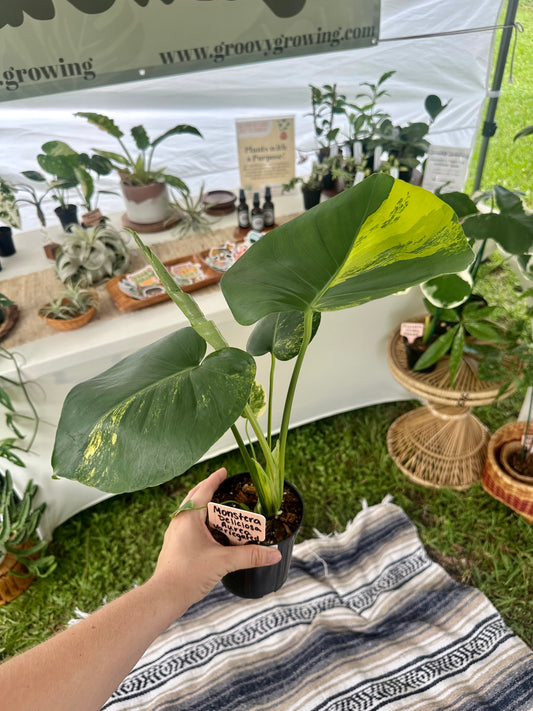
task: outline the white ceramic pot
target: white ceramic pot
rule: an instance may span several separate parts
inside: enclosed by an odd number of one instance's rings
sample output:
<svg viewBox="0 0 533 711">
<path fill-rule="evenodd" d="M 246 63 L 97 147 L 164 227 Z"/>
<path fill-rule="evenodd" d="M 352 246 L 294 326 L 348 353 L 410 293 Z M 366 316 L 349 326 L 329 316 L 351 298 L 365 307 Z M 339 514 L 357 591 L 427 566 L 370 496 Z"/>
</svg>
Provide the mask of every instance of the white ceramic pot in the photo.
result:
<svg viewBox="0 0 533 711">
<path fill-rule="evenodd" d="M 170 207 L 166 183 L 155 182 L 148 185 L 138 186 L 121 183 L 122 190 L 126 207 L 126 215 L 131 222 L 139 224 L 151 224 L 165 221 L 170 215 Z"/>
</svg>

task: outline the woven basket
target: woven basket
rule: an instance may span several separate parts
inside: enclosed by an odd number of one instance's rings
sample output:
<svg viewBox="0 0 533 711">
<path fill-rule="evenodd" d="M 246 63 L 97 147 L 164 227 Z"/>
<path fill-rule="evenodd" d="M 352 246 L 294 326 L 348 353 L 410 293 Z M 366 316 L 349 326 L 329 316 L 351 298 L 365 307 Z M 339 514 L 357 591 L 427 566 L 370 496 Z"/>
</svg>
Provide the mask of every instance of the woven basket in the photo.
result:
<svg viewBox="0 0 533 711">
<path fill-rule="evenodd" d="M 529 523 L 533 523 L 533 486 L 516 480 L 505 472 L 499 462 L 499 454 L 503 445 L 509 441 L 519 441 L 526 431 L 526 422 L 512 422 L 498 429 L 490 438 L 482 480 L 482 485 L 485 491 L 525 518 Z M 533 423 L 530 423 L 528 432 L 533 434 Z"/>
<path fill-rule="evenodd" d="M 40 315 L 42 319 L 46 321 L 46 323 L 57 330 L 62 331 L 68 331 L 80 328 L 88 323 L 94 315 L 95 311 L 95 307 L 93 305 L 87 312 L 77 317 L 70 319 L 54 319 Z"/>
<path fill-rule="evenodd" d="M 0 606 L 10 602 L 20 595 L 30 586 L 34 579 L 34 575 L 25 575 L 28 572 L 25 566 L 17 560 L 13 554 L 7 553 L 0 565 Z M 12 576 L 11 571 L 16 573 L 25 577 Z"/>
</svg>

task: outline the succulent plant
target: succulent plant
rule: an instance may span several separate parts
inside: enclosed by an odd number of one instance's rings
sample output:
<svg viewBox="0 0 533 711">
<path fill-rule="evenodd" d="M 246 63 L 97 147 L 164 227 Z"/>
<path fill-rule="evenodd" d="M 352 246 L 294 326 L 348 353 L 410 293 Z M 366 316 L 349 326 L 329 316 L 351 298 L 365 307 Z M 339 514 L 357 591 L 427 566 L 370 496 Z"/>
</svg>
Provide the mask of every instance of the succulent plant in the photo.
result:
<svg viewBox="0 0 533 711">
<path fill-rule="evenodd" d="M 93 227 L 84 228 L 78 225 L 72 225 L 69 232 L 65 234 L 64 241 L 56 252 L 56 270 L 59 278 L 64 284 L 76 282 L 83 286 L 91 286 L 111 277 L 125 272 L 129 265 L 130 257 L 128 248 L 125 241 L 119 232 L 110 225 L 97 225 Z"/>
<path fill-rule="evenodd" d="M 42 555 L 47 545 L 45 541 L 34 541 L 37 527 L 46 504 L 42 503 L 32 510 L 32 502 L 38 487 L 30 480 L 21 499 L 18 499 L 14 491 L 10 472 L 6 470 L 0 497 L 0 561 L 3 557 L 2 552 L 11 553 L 28 569 L 28 574 L 44 577 L 53 571 L 56 566 L 55 557 Z"/>
</svg>

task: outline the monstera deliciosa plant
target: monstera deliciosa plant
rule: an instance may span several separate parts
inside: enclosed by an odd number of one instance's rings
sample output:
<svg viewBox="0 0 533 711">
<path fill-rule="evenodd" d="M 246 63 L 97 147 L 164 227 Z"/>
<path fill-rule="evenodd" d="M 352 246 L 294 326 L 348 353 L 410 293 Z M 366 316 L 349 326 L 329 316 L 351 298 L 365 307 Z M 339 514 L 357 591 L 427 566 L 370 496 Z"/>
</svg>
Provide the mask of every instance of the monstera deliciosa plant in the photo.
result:
<svg viewBox="0 0 533 711">
<path fill-rule="evenodd" d="M 153 253 L 136 238 L 171 297 L 191 324 L 132 354 L 102 374 L 74 387 L 66 398 L 59 424 L 52 460 L 55 473 L 118 494 L 165 482 L 190 468 L 229 428 L 233 431 L 259 497 L 258 509 L 268 517 L 277 515 L 282 501 L 288 430 L 297 381 L 310 342 L 319 325 L 321 313 L 354 306 L 401 291 L 436 274 L 466 269 L 474 256 L 452 209 L 431 193 L 385 175 L 375 175 L 269 233 L 256 243 L 225 273 L 220 286 L 235 320 L 245 326 L 256 324 L 248 343 L 248 352 L 231 346 L 190 295 L 182 292 Z M 275 360 L 295 360 L 286 396 L 278 439 L 272 438 L 270 413 L 265 429 L 260 423 L 255 405 L 262 390 L 255 385 L 255 357 L 270 354 L 273 374 Z M 258 442 L 252 448 L 245 444 L 235 423 L 243 414 Z"/>
</svg>

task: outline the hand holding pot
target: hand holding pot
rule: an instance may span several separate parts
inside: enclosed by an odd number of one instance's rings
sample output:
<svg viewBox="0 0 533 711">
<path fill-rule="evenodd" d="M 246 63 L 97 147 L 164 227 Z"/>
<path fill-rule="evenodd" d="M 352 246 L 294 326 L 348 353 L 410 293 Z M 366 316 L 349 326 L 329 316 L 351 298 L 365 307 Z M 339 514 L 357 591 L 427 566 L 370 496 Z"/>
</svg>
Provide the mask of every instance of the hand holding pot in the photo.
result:
<svg viewBox="0 0 533 711">
<path fill-rule="evenodd" d="M 164 542 L 152 580 L 166 586 L 170 598 L 174 600 L 174 605 L 180 604 L 179 614 L 184 612 L 183 604 L 187 607 L 203 598 L 225 574 L 238 570 L 276 564 L 282 557 L 277 549 L 256 545 L 225 547 L 214 540 L 205 524 L 206 510 L 184 510 L 173 519 L 166 532 Z M 184 501 L 193 501 L 195 508 L 206 506 L 221 483 L 226 477 L 226 469 L 219 469 L 191 490 Z"/>
</svg>

